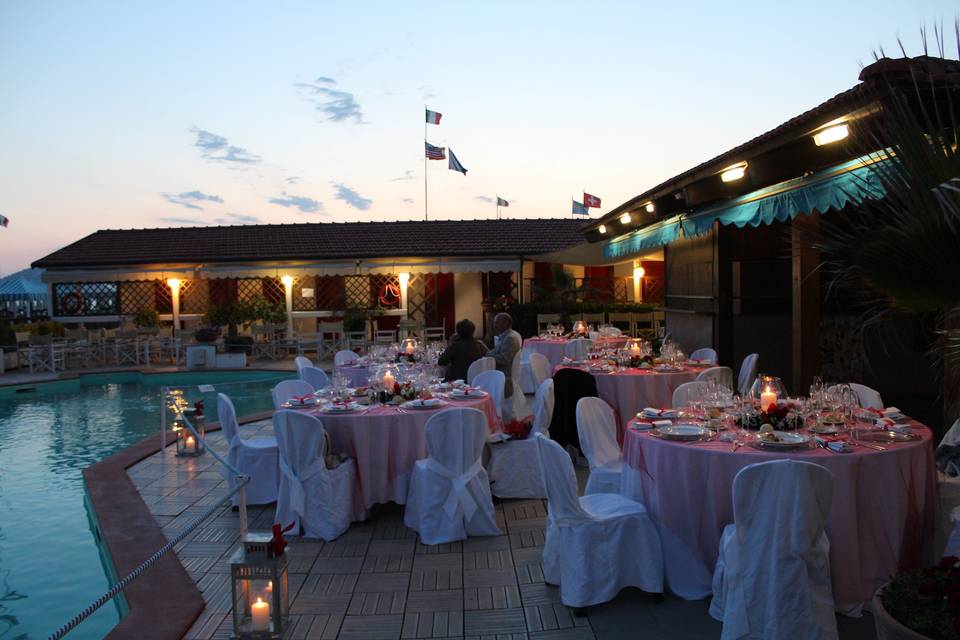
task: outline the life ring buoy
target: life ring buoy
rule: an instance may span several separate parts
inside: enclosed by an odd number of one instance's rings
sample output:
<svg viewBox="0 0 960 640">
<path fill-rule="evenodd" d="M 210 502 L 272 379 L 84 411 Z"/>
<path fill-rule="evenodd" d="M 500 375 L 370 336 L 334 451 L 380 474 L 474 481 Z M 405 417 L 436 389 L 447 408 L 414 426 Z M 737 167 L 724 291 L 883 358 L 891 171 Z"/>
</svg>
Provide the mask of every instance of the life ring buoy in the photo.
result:
<svg viewBox="0 0 960 640">
<path fill-rule="evenodd" d="M 387 283 L 383 288 L 379 296 L 379 301 L 383 306 L 388 307 L 396 305 L 400 302 L 401 294 L 399 287 L 391 283 Z"/>
<path fill-rule="evenodd" d="M 84 300 L 82 295 L 77 291 L 71 291 L 61 295 L 59 301 L 60 311 L 68 315 L 78 315 L 83 311 L 84 305 Z"/>
</svg>

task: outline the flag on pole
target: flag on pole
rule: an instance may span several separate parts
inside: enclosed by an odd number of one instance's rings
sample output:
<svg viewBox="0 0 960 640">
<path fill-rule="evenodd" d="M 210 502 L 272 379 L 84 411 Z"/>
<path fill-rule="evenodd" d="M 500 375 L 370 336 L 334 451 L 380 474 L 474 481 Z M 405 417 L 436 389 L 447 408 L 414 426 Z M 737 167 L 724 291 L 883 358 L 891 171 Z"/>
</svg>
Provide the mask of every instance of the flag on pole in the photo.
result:
<svg viewBox="0 0 960 640">
<path fill-rule="evenodd" d="M 9 223 L 9 219 L 3 215 L 1 213 L 0 215 L 0 226 L 7 227 L 8 227 Z"/>
<path fill-rule="evenodd" d="M 505 207 L 509 206 L 509 202 L 507 200 L 497 196 L 497 206 L 501 206 Z"/>
<path fill-rule="evenodd" d="M 425 113 L 426 123 L 429 124 L 439 125 L 442 115 L 441 113 L 433 111 L 426 109 Z"/>
<path fill-rule="evenodd" d="M 599 208 L 601 205 L 601 200 L 600 198 L 584 192 L 583 197 L 583 206 L 587 208 Z"/>
<path fill-rule="evenodd" d="M 458 171 L 466 176 L 467 170 L 458 160 L 451 149 L 449 151 L 449 157 L 448 168 L 451 170 Z"/>
<path fill-rule="evenodd" d="M 442 160 L 446 158 L 445 151 L 445 147 L 437 147 L 425 142 L 425 153 L 427 158 L 433 160 Z"/>
<path fill-rule="evenodd" d="M 589 211 L 584 205 L 584 204 L 577 201 L 573 200 L 572 205 L 572 214 L 577 215 L 589 215 Z"/>
</svg>

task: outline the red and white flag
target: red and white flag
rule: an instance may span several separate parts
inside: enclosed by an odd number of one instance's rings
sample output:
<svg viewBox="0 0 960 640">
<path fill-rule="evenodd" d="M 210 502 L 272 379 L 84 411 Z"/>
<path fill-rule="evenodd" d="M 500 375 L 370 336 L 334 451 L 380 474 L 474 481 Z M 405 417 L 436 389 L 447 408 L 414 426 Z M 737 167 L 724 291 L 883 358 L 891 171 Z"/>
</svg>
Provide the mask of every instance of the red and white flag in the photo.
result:
<svg viewBox="0 0 960 640">
<path fill-rule="evenodd" d="M 426 123 L 429 124 L 439 125 L 442 115 L 441 113 L 433 111 L 426 109 L 425 113 Z"/>
<path fill-rule="evenodd" d="M 425 153 L 427 158 L 433 160 L 441 160 L 446 159 L 445 151 L 445 147 L 437 147 L 426 142 L 425 143 Z"/>
<path fill-rule="evenodd" d="M 601 199 L 593 195 L 584 192 L 583 197 L 583 205 L 587 208 L 601 208 Z"/>
</svg>

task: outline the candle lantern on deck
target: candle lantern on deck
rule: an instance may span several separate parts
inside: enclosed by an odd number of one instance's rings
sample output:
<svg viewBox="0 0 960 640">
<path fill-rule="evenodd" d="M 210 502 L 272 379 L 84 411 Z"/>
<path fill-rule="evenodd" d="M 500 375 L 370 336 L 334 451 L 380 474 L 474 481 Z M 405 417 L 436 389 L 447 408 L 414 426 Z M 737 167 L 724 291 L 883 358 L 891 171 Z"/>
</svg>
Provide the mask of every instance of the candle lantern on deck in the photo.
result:
<svg viewBox="0 0 960 640">
<path fill-rule="evenodd" d="M 205 452 L 204 442 L 205 432 L 205 421 L 201 407 L 192 408 L 187 406 L 173 424 L 177 435 L 176 446 L 176 455 L 180 457 L 198 457 Z M 192 424 L 199 437 L 186 426 L 186 419 Z"/>
<path fill-rule="evenodd" d="M 264 532 L 248 532 L 231 558 L 231 573 L 234 638 L 241 640 L 271 640 L 280 638 L 284 633 L 288 620 L 288 589 L 287 556 L 282 547 L 277 554 L 274 535 Z"/>
</svg>

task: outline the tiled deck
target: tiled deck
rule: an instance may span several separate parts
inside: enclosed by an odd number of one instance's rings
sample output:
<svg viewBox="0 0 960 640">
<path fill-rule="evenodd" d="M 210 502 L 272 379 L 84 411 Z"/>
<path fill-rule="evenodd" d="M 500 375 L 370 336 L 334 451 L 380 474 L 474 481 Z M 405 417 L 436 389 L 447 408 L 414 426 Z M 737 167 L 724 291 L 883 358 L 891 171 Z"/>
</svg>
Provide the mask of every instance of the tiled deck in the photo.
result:
<svg viewBox="0 0 960 640">
<path fill-rule="evenodd" d="M 558 588 L 544 584 L 541 561 L 546 511 L 543 500 L 495 501 L 498 523 L 504 535 L 434 546 L 420 544 L 415 533 L 402 524 L 402 507 L 387 504 L 375 510 L 368 522 L 355 524 L 335 542 L 293 538 L 289 551 L 291 626 L 288 638 L 355 639 L 443 638 L 576 640 L 594 638 L 716 638 L 721 626 L 707 615 L 707 601 L 687 602 L 669 597 L 661 605 L 639 590 L 627 589 L 611 603 L 589 609 L 588 617 L 578 618 L 559 602 Z M 212 456 L 178 460 L 170 447 L 127 470 L 167 537 L 176 533 L 226 493 L 225 484 Z M 176 547 L 178 556 L 204 595 L 207 607 L 187 636 L 192 639 L 229 638 L 231 630 L 229 568 L 228 558 L 238 538 L 238 514 L 225 507 Z M 872 618 L 840 620 L 842 638 L 873 638 Z M 249 510 L 250 529 L 269 529 L 273 521 L 273 508 L 254 507 Z M 272 431 L 268 420 L 242 427 L 245 436 Z M 225 448 L 223 437 L 217 432 L 208 435 L 208 442 L 219 451 Z"/>
</svg>

